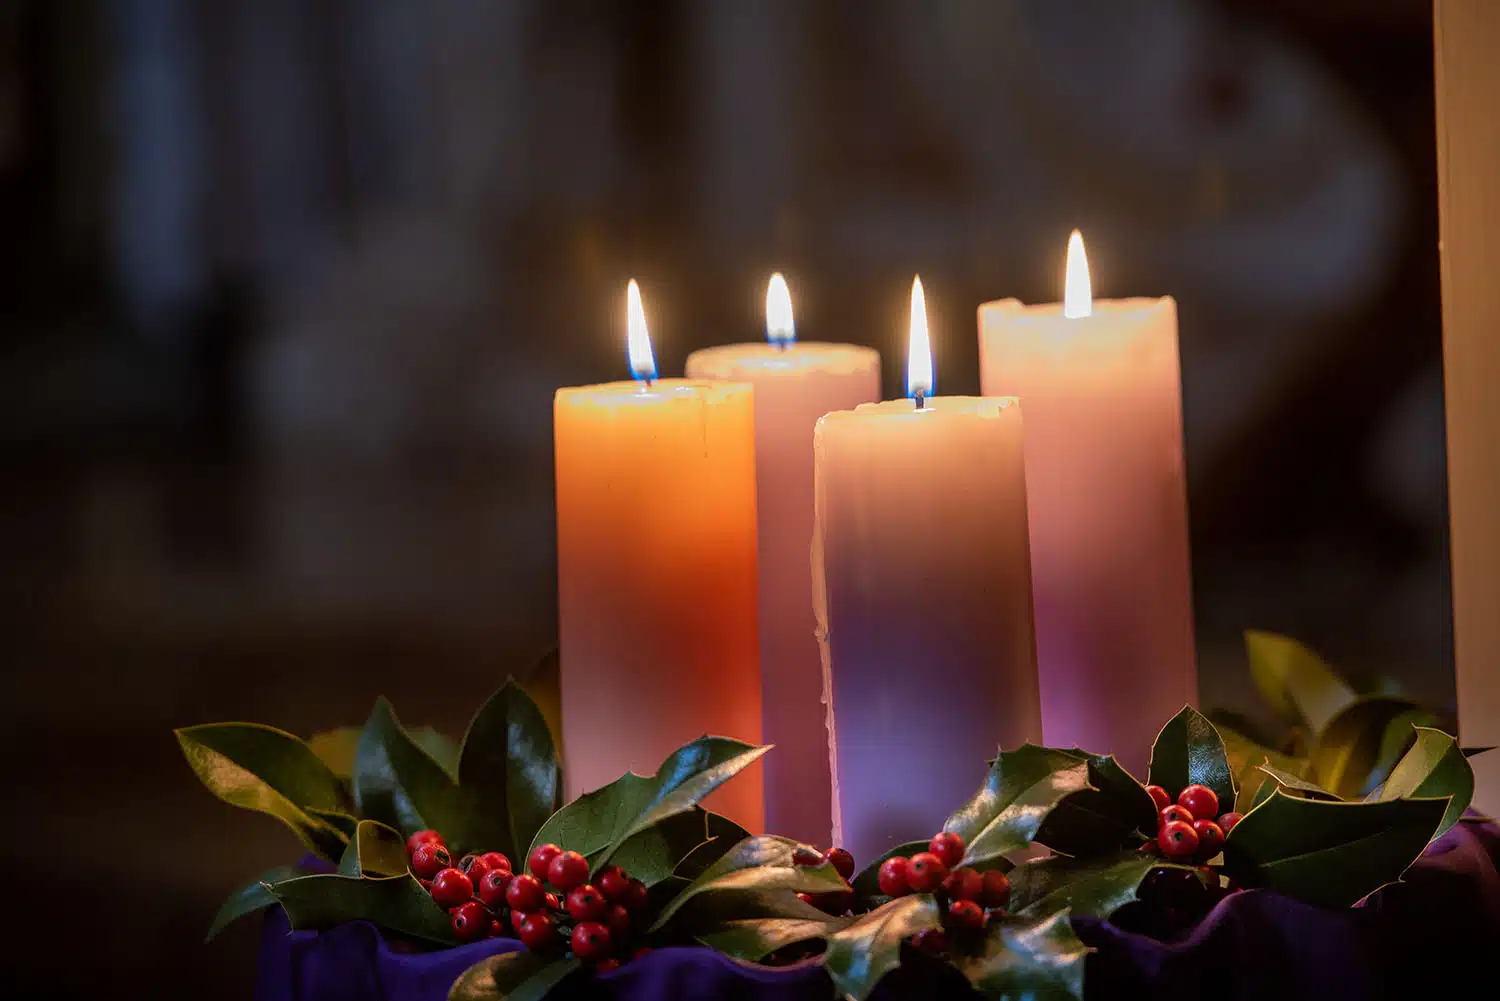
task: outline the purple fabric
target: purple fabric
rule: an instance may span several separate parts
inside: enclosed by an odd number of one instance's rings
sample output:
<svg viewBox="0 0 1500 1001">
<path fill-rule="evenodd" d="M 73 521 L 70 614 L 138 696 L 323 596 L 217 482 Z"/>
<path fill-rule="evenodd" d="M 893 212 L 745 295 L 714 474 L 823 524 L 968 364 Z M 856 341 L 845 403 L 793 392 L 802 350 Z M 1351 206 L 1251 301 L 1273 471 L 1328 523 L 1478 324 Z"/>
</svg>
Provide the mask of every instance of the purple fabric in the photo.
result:
<svg viewBox="0 0 1500 1001">
<path fill-rule="evenodd" d="M 1168 944 L 1124 931 L 1101 919 L 1075 919 L 1076 932 L 1095 952 L 1087 959 L 1086 994 L 1090 1000 L 1215 996 L 1216 1001 L 1365 1001 L 1432 996 L 1492 978 L 1500 963 L 1500 826 L 1466 820 L 1433 844 L 1400 884 L 1382 889 L 1363 906 L 1347 910 L 1319 909 L 1266 891 L 1248 891 L 1227 897 L 1185 938 Z M 283 912 L 274 908 L 265 919 L 256 993 L 259 1001 L 443 1001 L 456 976 L 485 956 L 520 948 L 515 940 L 499 939 L 424 954 L 396 952 L 373 925 L 356 921 L 321 932 L 290 932 Z M 832 988 L 817 961 L 776 969 L 737 963 L 705 948 L 662 949 L 606 975 L 570 979 L 556 994 L 556 1001 L 603 998 L 637 1001 L 828 1001 Z M 923 962 L 904 965 L 882 983 L 874 996 L 882 1001 L 940 997 L 973 998 L 965 982 L 947 965 Z"/>
</svg>

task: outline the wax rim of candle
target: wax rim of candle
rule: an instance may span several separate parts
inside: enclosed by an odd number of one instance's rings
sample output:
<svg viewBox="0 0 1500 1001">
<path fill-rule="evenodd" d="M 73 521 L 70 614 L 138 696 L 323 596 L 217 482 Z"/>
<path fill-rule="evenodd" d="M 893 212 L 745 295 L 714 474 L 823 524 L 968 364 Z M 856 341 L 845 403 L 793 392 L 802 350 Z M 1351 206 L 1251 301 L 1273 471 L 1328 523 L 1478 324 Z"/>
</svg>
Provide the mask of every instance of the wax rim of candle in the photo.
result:
<svg viewBox="0 0 1500 1001">
<path fill-rule="evenodd" d="M 917 415 L 935 414 L 951 417 L 973 417 L 983 419 L 996 419 L 1009 412 L 1022 410 L 1021 399 L 1015 396 L 939 396 L 925 398 L 923 409 L 917 409 L 912 399 L 901 399 L 861 404 L 852 410 L 836 411 L 825 415 L 819 423 L 845 420 L 896 419 Z"/>
<path fill-rule="evenodd" d="M 693 352 L 689 360 L 690 365 L 711 367 L 722 370 L 730 366 L 761 372 L 801 372 L 814 371 L 833 374 L 850 374 L 864 371 L 872 364 L 879 364 L 879 352 L 866 346 L 830 342 L 798 341 L 781 348 L 766 342 L 749 342 L 712 347 Z"/>
<path fill-rule="evenodd" d="M 565 387 L 556 391 L 555 402 L 559 405 L 574 405 L 591 403 L 604 403 L 614 405 L 641 405 L 676 400 L 687 400 L 710 403 L 727 399 L 743 394 L 753 394 L 753 385 L 746 382 L 677 378 L 652 380 L 649 384 L 643 381 L 621 381 L 577 387 Z"/>
</svg>

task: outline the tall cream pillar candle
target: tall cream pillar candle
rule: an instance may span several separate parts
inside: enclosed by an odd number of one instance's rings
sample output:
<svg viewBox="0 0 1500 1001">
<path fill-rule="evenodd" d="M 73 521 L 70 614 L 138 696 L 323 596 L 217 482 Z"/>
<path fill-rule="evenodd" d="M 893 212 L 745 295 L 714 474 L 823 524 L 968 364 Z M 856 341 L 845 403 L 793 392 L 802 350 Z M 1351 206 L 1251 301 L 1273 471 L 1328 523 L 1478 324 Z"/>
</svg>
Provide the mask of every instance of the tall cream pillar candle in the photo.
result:
<svg viewBox="0 0 1500 1001">
<path fill-rule="evenodd" d="M 706 733 L 759 743 L 761 730 L 756 574 L 756 533 L 753 398 L 749 384 L 656 380 L 638 292 L 632 281 L 628 299 L 632 369 L 639 381 L 560 389 L 554 403 L 558 534 L 558 567 L 562 738 L 568 797 L 602 786 L 630 770 L 650 775 L 675 748 Z M 760 767 L 756 764 L 716 792 L 707 803 L 754 832 L 764 829 Z"/>
<path fill-rule="evenodd" d="M 981 783 L 985 764 L 999 748 L 1041 739 L 1032 627 L 1022 436 L 1022 407 L 1013 399 L 926 396 L 933 386 L 919 283 L 913 293 L 913 342 L 909 390 L 916 399 L 868 404 L 822 417 L 815 432 L 815 498 L 814 587 L 823 647 L 826 686 L 831 696 L 830 748 L 833 761 L 835 837 L 864 863 L 896 844 L 929 836 Z"/>
<path fill-rule="evenodd" d="M 1172 298 L 1092 301 L 1081 240 L 1075 231 L 1070 241 L 1066 303 L 1030 307 L 1012 299 L 983 304 L 978 312 L 982 392 L 1020 396 L 1026 416 L 1026 460 L 1039 672 L 1046 743 L 1113 754 L 1138 776 L 1144 776 L 1152 743 L 1161 724 L 1197 695 L 1176 315 Z"/>
<path fill-rule="evenodd" d="M 880 371 L 878 352 L 861 346 L 795 341 L 790 295 L 780 274 L 773 275 L 767 294 L 767 343 L 730 345 L 694 352 L 686 362 L 687 378 L 746 382 L 754 385 L 759 565 L 759 605 L 763 739 L 777 748 L 764 759 L 767 831 L 826 846 L 831 832 L 831 800 L 821 662 L 816 638 L 808 564 L 813 518 L 813 427 L 822 415 L 879 399 Z"/>
</svg>

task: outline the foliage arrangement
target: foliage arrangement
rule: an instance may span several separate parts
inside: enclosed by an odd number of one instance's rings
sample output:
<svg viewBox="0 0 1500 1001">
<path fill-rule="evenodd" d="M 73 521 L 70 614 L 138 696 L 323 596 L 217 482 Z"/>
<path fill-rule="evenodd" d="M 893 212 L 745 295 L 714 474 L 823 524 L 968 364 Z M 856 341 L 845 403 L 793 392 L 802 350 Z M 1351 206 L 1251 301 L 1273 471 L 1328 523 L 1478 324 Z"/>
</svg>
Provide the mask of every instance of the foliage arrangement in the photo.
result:
<svg viewBox="0 0 1500 1001">
<path fill-rule="evenodd" d="M 509 682 L 480 708 L 459 744 L 403 727 L 382 699 L 363 728 L 305 740 L 272 728 L 238 723 L 190 727 L 176 734 L 191 767 L 215 796 L 280 819 L 324 862 L 323 872 L 273 869 L 230 897 L 214 921 L 210 937 L 233 919 L 279 902 L 295 930 L 368 919 L 407 947 L 440 948 L 487 936 L 520 936 L 529 948 L 487 957 L 452 986 L 451 1001 L 534 1001 L 565 980 L 598 975 L 655 946 L 701 944 L 748 963 L 820 962 L 841 995 L 865 1001 L 883 977 L 905 962 L 948 962 L 988 998 L 1081 999 L 1087 949 L 1074 933 L 1071 917 L 1100 916 L 1160 936 L 1173 935 L 1230 892 L 1263 887 L 1316 904 L 1347 907 L 1400 877 L 1428 843 L 1460 819 L 1473 792 L 1467 755 L 1442 731 L 1408 724 L 1410 743 L 1381 782 L 1352 797 L 1284 767 L 1287 758 L 1266 753 L 1247 767 L 1240 741 L 1188 706 L 1162 727 L 1144 785 L 1108 755 L 1031 745 L 999 752 L 975 794 L 952 813 L 932 840 L 899 845 L 858 871 L 847 852 L 749 832 L 700 806 L 703 798 L 769 749 L 709 735 L 681 747 L 651 777 L 632 774 L 559 807 L 560 763 L 542 714 L 519 687 Z"/>
</svg>

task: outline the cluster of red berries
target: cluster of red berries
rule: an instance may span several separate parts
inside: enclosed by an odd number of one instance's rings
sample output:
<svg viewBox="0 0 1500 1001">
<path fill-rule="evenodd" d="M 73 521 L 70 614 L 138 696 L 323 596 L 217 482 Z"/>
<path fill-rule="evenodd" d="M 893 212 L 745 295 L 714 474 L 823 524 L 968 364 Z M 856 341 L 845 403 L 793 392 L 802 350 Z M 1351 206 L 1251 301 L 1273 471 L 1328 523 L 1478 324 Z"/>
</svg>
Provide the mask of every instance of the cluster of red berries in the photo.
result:
<svg viewBox="0 0 1500 1001">
<path fill-rule="evenodd" d="M 464 942 L 514 933 L 530 951 L 570 950 L 602 972 L 618 967 L 623 958 L 632 958 L 650 950 L 643 948 L 627 951 L 634 923 L 647 906 L 647 887 L 615 865 L 599 871 L 591 884 L 588 861 L 580 854 L 548 843 L 537 847 L 527 859 L 528 873 L 514 874 L 510 860 L 500 852 L 470 853 L 455 866 L 441 836 L 436 831 L 420 831 L 410 837 L 406 847 L 411 870 L 440 906 L 448 910 L 455 935 Z"/>
<path fill-rule="evenodd" d="M 1207 786 L 1195 784 L 1182 789 L 1174 802 L 1166 790 L 1158 785 L 1145 786 L 1158 810 L 1158 832 L 1154 841 L 1148 841 L 1141 846 L 1143 851 L 1160 852 L 1165 858 L 1188 859 L 1195 856 L 1206 859 L 1219 853 L 1228 834 L 1241 819 L 1241 814 L 1231 811 L 1220 814 L 1217 795 Z"/>
<path fill-rule="evenodd" d="M 972 868 L 959 865 L 966 848 L 963 838 L 954 832 L 940 832 L 932 838 L 926 852 L 920 852 L 910 857 L 894 856 L 882 863 L 878 871 L 879 889 L 884 894 L 894 898 L 915 892 L 934 892 L 944 908 L 943 929 L 926 929 L 913 937 L 913 945 L 926 952 L 940 954 L 948 952 L 953 944 L 950 936 L 970 935 L 982 930 L 992 915 L 1003 914 L 1010 897 L 1010 882 L 1006 874 L 996 869 L 981 873 Z"/>
<path fill-rule="evenodd" d="M 855 862 L 851 853 L 844 848 L 834 847 L 823 853 L 807 847 L 801 847 L 793 854 L 793 864 L 799 866 L 819 866 L 830 862 L 838 874 L 846 881 L 852 879 L 855 871 Z M 832 915 L 842 915 L 851 910 L 855 902 L 855 896 L 851 889 L 814 894 L 797 892 L 798 898 Z"/>
</svg>

